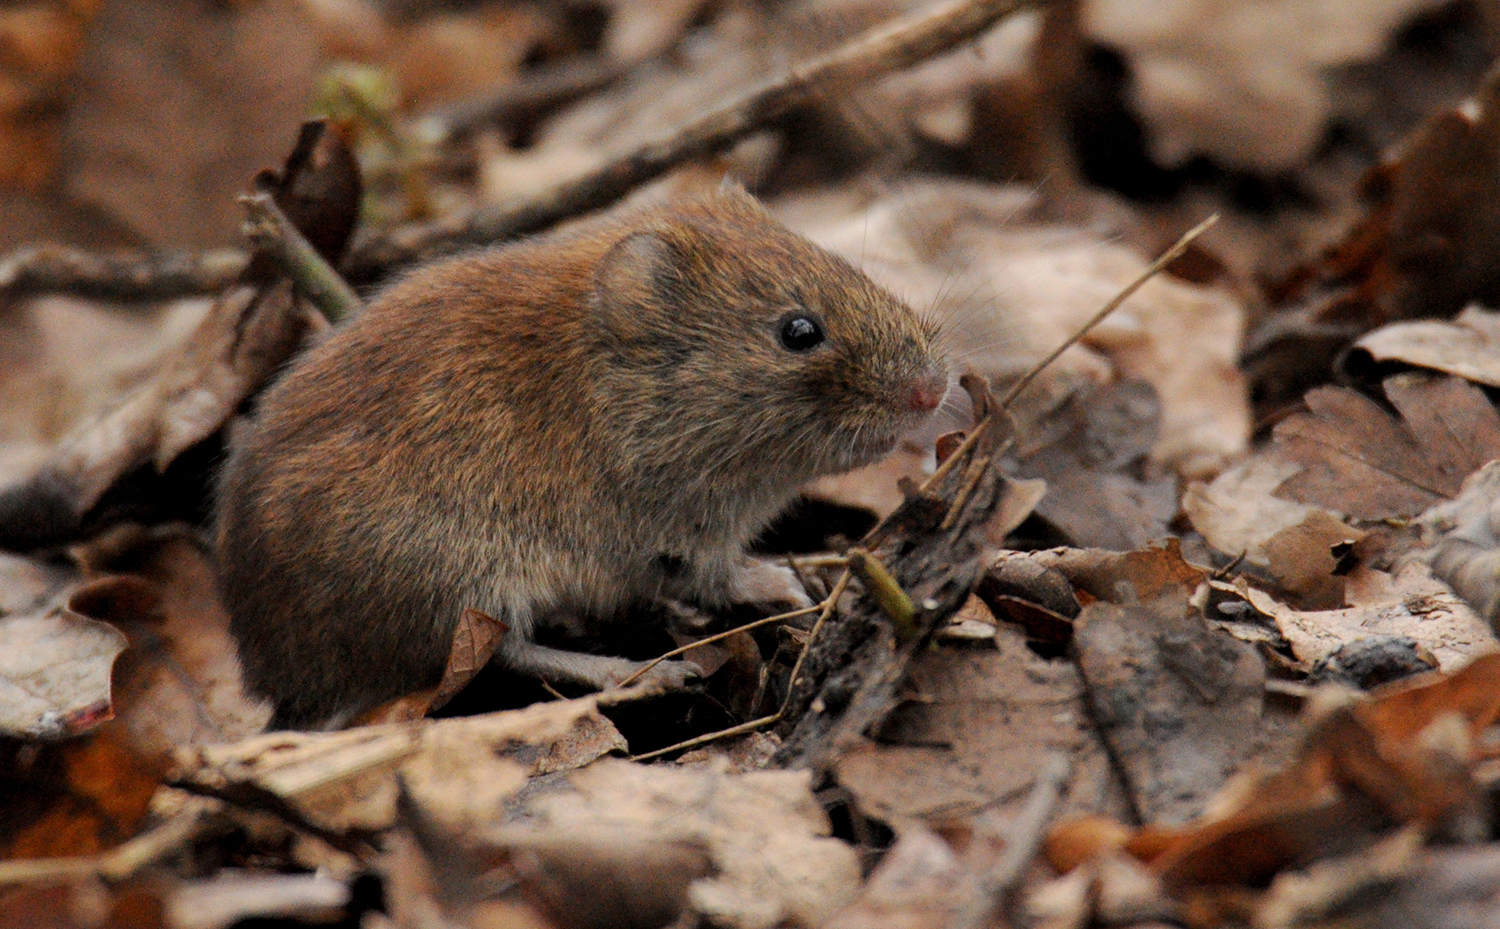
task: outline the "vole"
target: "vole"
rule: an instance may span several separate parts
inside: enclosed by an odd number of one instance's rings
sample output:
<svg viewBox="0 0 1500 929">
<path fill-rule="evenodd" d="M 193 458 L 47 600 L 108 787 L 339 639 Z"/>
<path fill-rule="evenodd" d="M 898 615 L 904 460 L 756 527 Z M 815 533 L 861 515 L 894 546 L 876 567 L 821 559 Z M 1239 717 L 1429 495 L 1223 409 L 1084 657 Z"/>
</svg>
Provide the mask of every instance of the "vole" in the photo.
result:
<svg viewBox="0 0 1500 929">
<path fill-rule="evenodd" d="M 671 595 L 710 609 L 751 597 L 778 568 L 746 557 L 745 547 L 810 479 L 874 462 L 940 403 L 948 373 L 933 326 L 849 264 L 776 223 L 751 194 L 728 186 L 717 193 L 580 222 L 566 230 L 436 263 L 412 272 L 304 356 L 262 396 L 252 424 L 238 437 L 220 476 L 216 520 L 221 583 L 248 690 L 274 703 L 273 728 L 333 727 L 392 698 L 438 683 L 462 609 L 474 607 L 508 626 L 495 660 L 517 672 L 604 688 L 634 672 L 641 663 L 547 647 L 532 636 L 568 616 L 609 617 L 642 599 Z M 679 684 L 697 673 L 689 662 L 663 662 L 654 671 Z"/>
</svg>

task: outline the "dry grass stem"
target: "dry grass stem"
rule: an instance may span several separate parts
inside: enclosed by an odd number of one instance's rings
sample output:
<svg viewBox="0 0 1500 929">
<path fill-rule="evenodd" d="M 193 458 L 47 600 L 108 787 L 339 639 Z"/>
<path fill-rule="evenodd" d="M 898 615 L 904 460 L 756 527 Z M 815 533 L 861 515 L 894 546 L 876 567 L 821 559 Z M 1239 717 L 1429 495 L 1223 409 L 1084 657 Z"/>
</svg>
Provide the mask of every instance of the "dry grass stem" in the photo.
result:
<svg viewBox="0 0 1500 929">
<path fill-rule="evenodd" d="M 253 247 L 264 252 L 310 302 L 317 307 L 331 323 L 337 324 L 358 314 L 363 305 L 360 298 L 338 273 L 303 236 L 281 210 L 270 193 L 261 192 L 240 197 L 240 201 L 246 211 L 245 233 Z"/>
<path fill-rule="evenodd" d="M 1117 309 L 1144 284 L 1182 254 L 1192 242 L 1219 221 L 1219 214 L 1212 214 L 1177 240 L 1172 246 L 1142 271 L 1140 275 L 1108 302 L 1086 323 L 1044 358 L 1027 371 L 1011 388 L 998 404 L 999 411 L 1014 425 L 1008 413 L 1009 408 L 1030 383 L 1059 357 Z M 926 493 L 945 478 L 974 445 L 993 420 L 993 416 L 984 416 L 953 452 L 920 487 L 920 492 Z"/>
<path fill-rule="evenodd" d="M 753 621 L 717 634 L 712 635 L 672 650 L 659 656 L 616 685 L 619 688 L 627 687 L 662 662 L 703 646 L 717 642 L 739 633 L 744 632 L 770 624 L 814 613 L 824 608 L 825 603 L 821 602 L 811 606 Z"/>
<path fill-rule="evenodd" d="M 814 625 L 789 677 L 787 697 L 776 713 L 646 753 L 631 756 L 631 760 L 644 761 L 672 753 L 686 750 L 772 725 L 780 721 L 786 713 L 800 672 L 806 656 L 829 617 L 835 612 L 838 601 L 846 590 L 852 576 L 850 569 L 845 568 L 828 597 L 821 603 L 800 612 L 805 614 L 816 610 L 820 611 L 818 619 Z"/>
</svg>

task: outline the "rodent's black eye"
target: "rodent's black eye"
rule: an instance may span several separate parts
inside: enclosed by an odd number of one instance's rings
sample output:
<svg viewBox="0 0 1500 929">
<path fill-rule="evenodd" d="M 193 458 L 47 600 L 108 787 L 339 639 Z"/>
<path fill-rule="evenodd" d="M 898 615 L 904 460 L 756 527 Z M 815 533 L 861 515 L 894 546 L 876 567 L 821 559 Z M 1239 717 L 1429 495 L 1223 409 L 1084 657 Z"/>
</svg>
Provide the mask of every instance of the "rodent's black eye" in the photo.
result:
<svg viewBox="0 0 1500 929">
<path fill-rule="evenodd" d="M 823 342 L 825 337 L 821 324 L 815 317 L 804 314 L 792 314 L 782 319 L 779 329 L 779 339 L 784 348 L 796 352 L 802 352 L 810 350 Z"/>
</svg>

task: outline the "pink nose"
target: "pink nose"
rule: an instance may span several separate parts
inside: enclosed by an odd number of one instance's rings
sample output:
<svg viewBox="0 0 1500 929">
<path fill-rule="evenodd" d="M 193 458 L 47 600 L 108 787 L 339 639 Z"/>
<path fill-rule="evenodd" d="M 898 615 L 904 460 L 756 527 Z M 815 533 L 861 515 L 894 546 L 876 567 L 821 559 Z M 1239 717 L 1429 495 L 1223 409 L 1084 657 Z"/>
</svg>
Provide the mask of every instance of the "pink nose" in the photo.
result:
<svg viewBox="0 0 1500 929">
<path fill-rule="evenodd" d="M 940 403 L 946 391 L 946 382 L 935 379 L 926 379 L 915 384 L 910 390 L 906 397 L 906 409 L 915 412 L 930 412 L 936 409 Z"/>
</svg>

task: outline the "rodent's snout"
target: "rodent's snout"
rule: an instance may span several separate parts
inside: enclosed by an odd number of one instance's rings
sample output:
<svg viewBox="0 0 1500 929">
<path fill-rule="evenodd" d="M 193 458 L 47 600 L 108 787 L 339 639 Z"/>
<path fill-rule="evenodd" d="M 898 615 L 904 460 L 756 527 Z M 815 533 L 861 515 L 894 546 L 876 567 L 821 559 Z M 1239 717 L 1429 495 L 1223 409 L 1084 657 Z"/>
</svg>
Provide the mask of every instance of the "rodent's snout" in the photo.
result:
<svg viewBox="0 0 1500 929">
<path fill-rule="evenodd" d="M 912 381 L 897 400 L 899 408 L 903 411 L 918 413 L 930 413 L 938 407 L 946 393 L 948 384 L 945 372 L 933 367 Z"/>
</svg>

